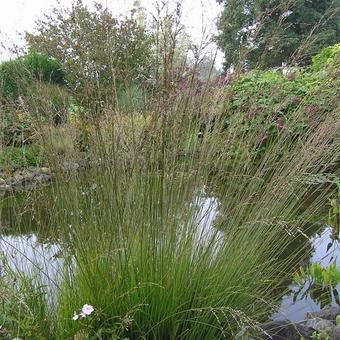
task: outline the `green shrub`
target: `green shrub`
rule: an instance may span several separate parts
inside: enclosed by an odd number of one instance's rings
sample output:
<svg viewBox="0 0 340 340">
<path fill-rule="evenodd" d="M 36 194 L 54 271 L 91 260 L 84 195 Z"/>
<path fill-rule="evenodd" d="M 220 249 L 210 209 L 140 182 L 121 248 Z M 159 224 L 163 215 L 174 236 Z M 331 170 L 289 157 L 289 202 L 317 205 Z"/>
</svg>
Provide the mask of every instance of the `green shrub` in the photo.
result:
<svg viewBox="0 0 340 340">
<path fill-rule="evenodd" d="M 25 94 L 25 89 L 29 80 L 30 76 L 28 70 L 24 66 L 20 59 L 15 59 L 17 60 L 13 60 L 5 62 L 0 65 L 0 78 L 1 92 L 3 96 L 12 99 L 16 99 L 20 95 Z"/>
<path fill-rule="evenodd" d="M 339 61 L 335 56 L 335 52 L 338 48 L 337 46 L 326 49 L 319 55 L 333 56 L 334 58 L 327 58 L 328 66 L 324 73 L 312 72 L 305 69 L 293 70 L 287 77 L 276 71 L 253 71 L 240 77 L 227 88 L 224 117 L 226 126 L 230 128 L 237 126 L 236 134 L 240 139 L 244 136 L 257 135 L 257 138 L 248 138 L 255 143 L 253 146 L 257 153 L 267 147 L 284 129 L 289 130 L 290 138 L 295 140 L 301 137 L 306 129 L 317 126 L 326 116 L 327 111 L 336 114 L 339 100 L 338 90 L 340 86 L 338 72 Z M 314 65 L 325 65 L 321 62 Z M 318 54 L 314 60 L 319 60 Z"/>
<path fill-rule="evenodd" d="M 42 53 L 38 53 L 33 50 L 23 57 L 23 63 L 32 75 L 38 80 L 42 82 L 51 83 L 62 85 L 64 84 L 64 74 L 60 62 L 53 58 L 51 58 L 46 54 Z"/>
<path fill-rule="evenodd" d="M 323 49 L 322 49 L 320 53 L 312 57 L 312 62 L 311 69 L 314 71 L 319 71 L 326 67 L 327 65 L 335 63 L 334 62 L 334 58 L 339 58 L 340 54 L 340 44 L 335 44 L 337 45 L 330 46 Z"/>
<path fill-rule="evenodd" d="M 39 161 L 39 155 L 40 155 L 38 146 L 34 145 L 28 145 L 30 146 L 16 147 L 5 147 L 0 150 L 0 168 L 2 171 L 11 172 L 17 169 L 23 168 L 31 166 L 35 166 Z"/>
<path fill-rule="evenodd" d="M 26 55 L 17 59 L 4 62 L 0 65 L 0 77 L 1 91 L 3 96 L 12 99 L 16 99 L 20 96 L 27 94 L 27 90 L 33 81 L 37 81 L 57 84 L 62 85 L 63 83 L 63 72 L 60 64 L 56 59 L 50 58 L 45 54 L 38 53 L 31 51 Z"/>
</svg>

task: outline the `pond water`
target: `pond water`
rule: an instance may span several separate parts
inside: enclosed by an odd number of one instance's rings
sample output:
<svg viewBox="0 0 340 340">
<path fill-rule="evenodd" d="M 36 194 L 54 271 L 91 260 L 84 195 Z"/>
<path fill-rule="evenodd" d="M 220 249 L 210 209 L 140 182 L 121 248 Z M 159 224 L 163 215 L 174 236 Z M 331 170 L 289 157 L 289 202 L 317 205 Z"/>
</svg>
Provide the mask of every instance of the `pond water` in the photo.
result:
<svg viewBox="0 0 340 340">
<path fill-rule="evenodd" d="M 334 294 L 329 297 L 321 296 L 323 297 L 317 296 L 311 297 L 308 284 L 301 287 L 293 282 L 289 285 L 290 293 L 283 298 L 279 311 L 273 315 L 273 319 L 288 319 L 295 322 L 303 320 L 307 312 L 319 311 L 323 305 L 327 306 L 335 306 L 339 305 L 336 300 Z M 333 231 L 331 227 L 325 226 L 320 226 L 320 229 L 309 239 L 313 250 L 310 256 L 309 263 L 319 263 L 325 268 L 334 262 L 338 265 L 340 265 L 340 244 L 338 240 L 334 240 Z M 339 285 L 336 289 L 340 289 Z M 321 299 L 317 301 L 319 297 Z"/>
<path fill-rule="evenodd" d="M 12 224 L 17 222 L 12 208 L 3 206 L 0 211 L 0 252 L 5 255 L 10 266 L 13 270 L 31 274 L 37 272 L 42 273 L 42 280 L 51 290 L 55 289 L 60 274 L 59 270 L 63 262 L 62 255 L 62 247 L 54 237 L 52 231 L 41 233 L 35 223 L 30 211 L 25 212 L 22 216 L 21 223 L 25 224 L 20 232 L 12 228 Z M 307 285 L 300 287 L 292 280 L 289 287 L 289 293 L 282 300 L 277 312 L 272 315 L 272 319 L 288 319 L 295 322 L 305 319 L 306 312 L 317 311 L 325 305 L 337 305 L 336 297 L 332 294 L 329 300 L 325 302 L 310 294 Z M 308 263 L 320 263 L 324 268 L 334 262 L 340 265 L 340 244 L 334 235 L 332 228 L 323 224 L 319 224 L 314 228 L 312 233 L 304 242 L 308 241 L 308 253 L 304 255 L 304 262 L 307 255 Z M 194 203 L 199 206 L 197 242 L 203 243 L 209 234 L 216 233 L 213 226 L 214 221 L 218 213 L 219 203 L 217 198 L 205 194 L 204 190 L 200 190 Z M 219 236 L 223 237 L 223 232 L 217 232 L 217 241 Z"/>
<path fill-rule="evenodd" d="M 55 291 L 59 274 L 59 269 L 61 268 L 62 260 L 58 255 L 60 251 L 60 248 L 58 244 L 42 243 L 35 234 L 27 234 L 29 235 L 1 236 L 0 241 L 0 250 L 2 254 L 5 254 L 8 265 L 13 271 L 28 274 L 32 277 L 39 275 L 39 282 L 47 287 L 49 292 Z M 53 294 L 48 294 L 48 296 L 53 296 Z"/>
</svg>

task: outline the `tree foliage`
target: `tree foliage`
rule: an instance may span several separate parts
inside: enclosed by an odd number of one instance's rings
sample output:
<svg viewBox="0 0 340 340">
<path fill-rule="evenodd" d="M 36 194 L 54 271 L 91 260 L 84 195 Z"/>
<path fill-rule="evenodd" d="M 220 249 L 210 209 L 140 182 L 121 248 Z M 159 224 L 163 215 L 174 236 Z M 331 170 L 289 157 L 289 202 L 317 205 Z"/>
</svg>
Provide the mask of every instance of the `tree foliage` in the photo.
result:
<svg viewBox="0 0 340 340">
<path fill-rule="evenodd" d="M 67 74 L 67 86 L 75 92 L 77 97 L 85 99 L 82 104 L 86 104 L 86 99 L 96 98 L 100 101 L 115 102 L 115 91 L 132 84 L 141 79 L 147 78 L 149 73 L 151 50 L 151 40 L 144 27 L 140 26 L 132 11 L 131 16 L 121 20 L 115 19 L 110 11 L 97 3 L 92 11 L 79 0 L 69 9 L 54 9 L 53 15 L 46 15 L 45 19 L 37 22 L 37 34 L 26 33 L 26 41 L 30 47 L 47 54 L 60 60 Z"/>
<path fill-rule="evenodd" d="M 216 0 L 225 5 L 218 23 L 219 34 L 217 40 L 219 45 L 225 53 L 225 67 L 230 67 L 246 60 L 251 68 L 258 66 L 264 68 L 279 66 L 284 62 L 305 63 L 323 47 L 340 42 L 340 0 L 248 0 Z"/>
</svg>

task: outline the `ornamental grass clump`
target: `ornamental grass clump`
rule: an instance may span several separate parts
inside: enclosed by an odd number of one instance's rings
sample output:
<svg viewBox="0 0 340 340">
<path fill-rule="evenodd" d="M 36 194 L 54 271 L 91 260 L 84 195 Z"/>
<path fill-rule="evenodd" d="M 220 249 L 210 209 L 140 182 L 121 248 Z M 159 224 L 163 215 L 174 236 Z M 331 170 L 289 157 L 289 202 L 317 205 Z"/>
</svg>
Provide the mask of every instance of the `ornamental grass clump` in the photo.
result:
<svg viewBox="0 0 340 340">
<path fill-rule="evenodd" d="M 261 332 L 260 323 L 266 321 L 277 308 L 291 281 L 294 270 L 310 245 L 312 217 L 327 203 L 331 194 L 332 184 L 327 182 L 322 190 L 309 181 L 311 177 L 326 173 L 339 176 L 340 145 L 339 140 L 340 123 L 338 107 L 330 106 L 314 124 L 307 124 L 304 103 L 316 98 L 318 91 L 308 91 L 285 117 L 284 123 L 274 124 L 268 108 L 243 116 L 241 109 L 234 115 L 229 103 L 237 99 L 237 95 L 231 99 L 230 86 L 215 87 L 211 92 L 209 78 L 203 83 L 192 73 L 184 88 L 177 88 L 172 78 L 186 60 L 176 57 L 178 50 L 175 37 L 180 32 L 176 18 L 167 13 L 163 24 L 157 21 L 158 57 L 156 85 L 152 90 L 147 110 L 126 112 L 113 105 L 112 101 L 89 97 L 83 116 L 76 122 L 88 131 L 86 151 L 91 159 L 86 170 L 67 174 L 59 172 L 50 188 L 39 195 L 41 204 L 32 204 L 32 216 L 38 219 L 36 232 L 51 227 L 60 258 L 58 270 L 49 284 L 53 290 L 45 290 L 44 300 L 49 322 L 44 330 L 50 339 L 231 339 L 244 326 Z M 17 333 L 8 328 L 10 336 L 26 336 L 26 329 L 22 328 Z M 30 262 L 43 276 L 53 276 L 41 270 L 34 258 Z M 327 72 L 335 87 L 339 85 L 330 67 Z M 37 327 L 36 339 L 45 338 L 42 329 Z M 296 133 L 296 122 L 303 121 L 303 128 Z M 60 160 L 51 153 L 51 167 Z M 105 93 L 114 93 L 115 88 L 105 87 Z M 312 193 L 315 198 L 306 203 L 305 198 Z M 0 307 L 1 313 L 6 315 L 6 308 Z M 86 78 L 82 85 L 86 90 Z M 44 209 L 46 219 L 41 218 Z"/>
<path fill-rule="evenodd" d="M 303 107 L 296 109 L 286 121 L 285 126 L 259 155 L 256 140 L 268 127 L 249 122 L 247 133 L 239 133 L 237 122 L 226 129 L 221 111 L 223 90 L 212 97 L 201 98 L 202 107 L 209 108 L 209 117 L 216 117 L 213 128 L 204 132 L 203 139 L 193 138 L 198 132 L 200 126 L 181 111 L 185 97 L 178 97 L 166 111 L 150 113 L 150 122 L 129 153 L 128 160 L 115 157 L 122 154 L 118 143 L 113 145 L 107 157 L 107 166 L 94 172 L 84 184 L 89 188 L 84 196 L 79 188 L 84 179 L 76 179 L 72 186 L 55 188 L 58 198 L 59 218 L 73 225 L 72 230 L 63 235 L 71 246 L 74 261 L 65 267 L 63 284 L 58 292 L 58 338 L 68 338 L 81 331 L 81 326 L 71 321 L 74 309 L 85 301 L 91 301 L 98 309 L 87 334 L 100 334 L 104 337 L 115 336 L 124 338 L 171 339 L 175 338 L 196 339 L 231 338 L 244 325 L 258 330 L 258 322 L 264 322 L 276 308 L 285 293 L 296 267 L 308 248 L 312 217 L 328 202 L 332 184 L 326 184 L 322 191 L 307 180 L 312 176 L 332 171 L 335 176 L 340 175 L 335 165 L 340 152 L 338 111 L 329 111 L 317 126 L 307 126 L 293 139 L 291 133 L 295 121 L 303 114 Z M 317 191 L 317 197 L 306 205 L 305 197 Z M 94 180 L 96 185 L 96 190 L 90 190 Z M 195 110 L 192 105 L 187 111 Z"/>
</svg>

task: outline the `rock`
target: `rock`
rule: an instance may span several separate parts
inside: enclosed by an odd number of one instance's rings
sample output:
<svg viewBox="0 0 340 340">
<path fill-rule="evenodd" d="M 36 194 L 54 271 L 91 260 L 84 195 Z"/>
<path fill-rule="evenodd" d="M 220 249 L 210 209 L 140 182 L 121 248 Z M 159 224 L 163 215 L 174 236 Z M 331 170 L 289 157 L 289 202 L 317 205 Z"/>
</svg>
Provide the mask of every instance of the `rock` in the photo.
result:
<svg viewBox="0 0 340 340">
<path fill-rule="evenodd" d="M 11 189 L 12 188 L 14 190 L 21 190 L 23 186 L 23 182 L 19 182 L 21 181 L 17 182 L 12 183 Z"/>
<path fill-rule="evenodd" d="M 326 332 L 330 335 L 333 331 L 335 327 L 335 326 L 332 321 L 326 319 L 318 318 L 320 317 L 316 317 L 312 319 L 307 319 L 306 323 L 306 326 L 320 332 Z"/>
<path fill-rule="evenodd" d="M 41 175 L 39 171 L 35 170 L 33 173 L 34 178 L 39 177 Z"/>
<path fill-rule="evenodd" d="M 336 327 L 330 335 L 331 337 L 331 339 L 336 340 L 340 340 L 340 328 Z"/>
<path fill-rule="evenodd" d="M 0 186 L 5 185 L 7 184 L 5 180 L 1 178 L 0 179 Z"/>
<path fill-rule="evenodd" d="M 22 176 L 24 177 L 24 181 L 27 182 L 31 182 L 33 179 L 35 175 L 35 173 L 30 171 L 26 171 L 24 172 L 23 172 Z"/>
<path fill-rule="evenodd" d="M 5 339 L 9 337 L 10 335 L 6 328 L 5 328 L 2 326 L 0 326 L 0 338 L 4 338 Z"/>
<path fill-rule="evenodd" d="M 13 178 L 15 183 L 16 182 L 18 183 L 19 181 L 19 183 L 23 181 L 24 179 L 24 177 L 23 176 L 19 174 L 15 174 Z"/>
<path fill-rule="evenodd" d="M 36 177 L 35 176 L 35 180 L 42 183 L 42 182 L 46 182 L 51 180 L 51 176 L 42 174 L 40 175 Z"/>
<path fill-rule="evenodd" d="M 79 168 L 80 167 L 78 163 L 75 162 L 70 164 L 70 169 L 74 171 L 77 171 Z"/>
<path fill-rule="evenodd" d="M 75 162 L 64 162 L 62 168 L 64 172 L 69 173 L 67 172 L 72 172 L 80 170 L 80 166 L 79 163 Z"/>
<path fill-rule="evenodd" d="M 6 184 L 0 184 L 0 192 L 2 192 L 9 191 L 11 188 L 11 186 Z"/>
<path fill-rule="evenodd" d="M 46 175 L 50 175 L 51 173 L 51 172 L 50 168 L 46 167 L 41 167 L 40 169 L 40 173 Z"/>
<path fill-rule="evenodd" d="M 314 329 L 307 327 L 303 322 L 295 324 L 287 320 L 283 320 L 281 321 L 274 321 L 263 324 L 260 326 L 263 330 L 263 334 L 261 336 L 262 339 L 283 340 L 289 339 L 292 340 L 300 340 L 302 337 L 307 339 L 310 338 L 314 331 Z"/>
<path fill-rule="evenodd" d="M 306 317 L 310 319 L 313 318 L 320 318 L 333 321 L 334 323 L 337 316 L 340 315 L 340 307 L 332 307 L 330 308 L 324 309 L 317 312 L 313 312 L 309 313 L 306 314 Z"/>
</svg>

